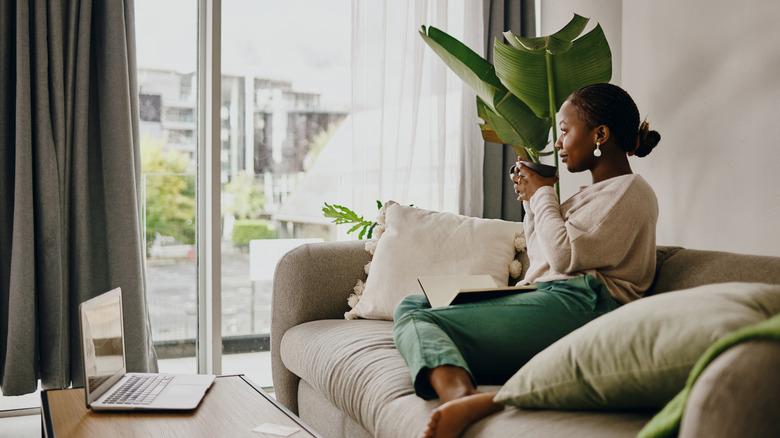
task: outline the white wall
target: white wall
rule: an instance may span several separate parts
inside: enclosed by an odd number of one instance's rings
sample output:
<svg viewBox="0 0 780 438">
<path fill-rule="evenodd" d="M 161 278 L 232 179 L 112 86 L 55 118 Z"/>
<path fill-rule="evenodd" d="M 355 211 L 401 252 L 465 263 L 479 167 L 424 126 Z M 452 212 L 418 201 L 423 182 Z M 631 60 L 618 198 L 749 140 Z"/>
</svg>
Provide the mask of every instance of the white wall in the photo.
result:
<svg viewBox="0 0 780 438">
<path fill-rule="evenodd" d="M 614 61 L 620 68 L 612 81 L 622 86 L 634 97 L 642 115 L 663 136 L 660 145 L 646 158 L 632 158 L 632 169 L 644 176 L 654 188 L 659 199 L 658 244 L 780 256 L 780 176 L 776 128 L 780 126 L 780 28 L 774 22 L 780 14 L 780 2 L 773 0 L 755 0 L 749 3 L 723 0 L 658 0 L 651 2 L 610 0 L 544 1 L 540 9 L 543 34 L 549 34 L 564 25 L 574 12 L 600 22 L 612 46 Z M 589 182 L 586 176 L 562 175 L 562 196 L 570 195 L 579 185 Z"/>
</svg>

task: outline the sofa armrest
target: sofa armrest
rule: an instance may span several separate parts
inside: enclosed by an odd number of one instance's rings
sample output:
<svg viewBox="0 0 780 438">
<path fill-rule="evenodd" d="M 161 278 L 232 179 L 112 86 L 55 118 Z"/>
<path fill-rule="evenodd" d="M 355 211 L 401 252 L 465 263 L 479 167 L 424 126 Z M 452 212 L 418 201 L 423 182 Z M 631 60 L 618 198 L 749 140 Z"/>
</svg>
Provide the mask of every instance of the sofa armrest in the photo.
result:
<svg viewBox="0 0 780 438">
<path fill-rule="evenodd" d="M 277 400 L 293 412 L 298 413 L 297 393 L 299 377 L 288 371 L 282 362 L 279 350 L 283 336 L 288 329 L 305 322 L 324 319 L 342 319 L 349 308 L 347 301 L 358 279 L 365 280 L 367 276 L 363 268 L 371 260 L 371 255 L 364 249 L 366 241 L 348 241 L 305 244 L 292 250 L 283 256 L 277 264 L 274 275 L 271 314 L 270 342 L 274 389 Z"/>
<path fill-rule="evenodd" d="M 780 375 L 777 371 L 780 367 L 780 342 L 764 340 L 757 340 L 743 343 L 728 349 L 711 362 L 699 377 L 692 388 L 684 410 L 679 437 L 698 437 L 715 436 L 727 438 L 748 436 L 755 437 L 780 437 Z"/>
</svg>

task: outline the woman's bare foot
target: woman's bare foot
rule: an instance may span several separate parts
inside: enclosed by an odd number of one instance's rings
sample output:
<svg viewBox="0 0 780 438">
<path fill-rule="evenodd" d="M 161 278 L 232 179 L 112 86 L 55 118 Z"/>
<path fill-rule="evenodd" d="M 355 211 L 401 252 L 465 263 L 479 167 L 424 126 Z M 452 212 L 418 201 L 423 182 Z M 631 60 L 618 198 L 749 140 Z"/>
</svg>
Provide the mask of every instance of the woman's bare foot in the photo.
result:
<svg viewBox="0 0 780 438">
<path fill-rule="evenodd" d="M 449 401 L 433 411 L 431 418 L 423 435 L 424 438 L 457 438 L 472 424 L 490 415 L 503 410 L 504 405 L 494 402 L 495 393 L 479 393 Z"/>
</svg>

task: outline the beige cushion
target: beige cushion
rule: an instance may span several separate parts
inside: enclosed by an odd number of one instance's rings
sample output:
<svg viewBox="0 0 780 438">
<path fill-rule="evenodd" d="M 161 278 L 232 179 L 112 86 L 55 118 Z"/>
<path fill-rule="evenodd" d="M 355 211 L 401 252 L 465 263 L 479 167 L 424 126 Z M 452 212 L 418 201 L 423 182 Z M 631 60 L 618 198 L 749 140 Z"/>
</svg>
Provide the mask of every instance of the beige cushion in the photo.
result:
<svg viewBox="0 0 780 438">
<path fill-rule="evenodd" d="M 286 332 L 280 347 L 281 357 L 286 367 L 329 398 L 337 408 L 347 413 L 370 431 L 375 431 L 374 424 L 382 407 L 396 397 L 413 394 L 410 372 L 403 359 L 397 351 L 392 338 L 393 323 L 388 321 L 375 321 L 319 320 L 298 325 Z"/>
<path fill-rule="evenodd" d="M 660 408 L 683 388 L 690 370 L 707 348 L 719 338 L 733 331 L 764 320 L 780 311 L 780 286 L 755 283 L 722 283 L 702 286 L 682 291 L 670 292 L 637 300 L 594 320 L 566 336 L 537 355 L 517 372 L 499 391 L 495 401 L 527 408 L 592 409 L 631 408 Z"/>
<path fill-rule="evenodd" d="M 289 330 L 285 335 L 280 347 L 280 353 L 286 366 L 302 379 L 297 385 L 301 418 L 325 437 L 337 437 L 374 436 L 388 438 L 404 438 L 418 436 L 430 419 L 431 411 L 440 405 L 439 400 L 426 401 L 414 394 L 409 369 L 395 348 L 392 338 L 393 322 L 370 320 L 351 321 L 332 319 L 303 323 Z M 593 438 L 635 436 L 653 414 L 644 412 L 594 413 L 506 409 L 474 425 L 465 432 L 463 437 L 533 437 L 546 438 L 573 437 Z M 495 386 L 481 386 L 477 389 L 483 392 L 496 392 L 500 388 Z M 370 434 L 360 434 L 357 424 L 364 427 Z"/>
<path fill-rule="evenodd" d="M 387 206 L 385 230 L 377 244 L 363 292 L 354 308 L 346 316 L 370 319 L 392 320 L 393 310 L 405 295 L 422 292 L 417 280 L 420 275 L 449 275 L 490 274 L 498 285 L 507 285 L 509 278 L 509 266 L 515 255 L 515 237 L 524 233 L 522 223 L 491 219 L 474 218 L 450 213 L 437 212 L 395 204 Z"/>
</svg>

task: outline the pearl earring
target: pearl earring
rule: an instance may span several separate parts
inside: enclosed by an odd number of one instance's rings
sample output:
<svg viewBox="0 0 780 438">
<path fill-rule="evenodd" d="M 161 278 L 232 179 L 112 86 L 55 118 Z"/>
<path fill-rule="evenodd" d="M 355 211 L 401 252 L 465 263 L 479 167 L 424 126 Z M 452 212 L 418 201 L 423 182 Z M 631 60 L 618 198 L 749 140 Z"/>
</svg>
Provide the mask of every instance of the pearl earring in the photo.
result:
<svg viewBox="0 0 780 438">
<path fill-rule="evenodd" d="M 603 154 L 602 153 L 600 150 L 600 142 L 596 142 L 596 147 L 593 153 L 593 154 L 595 157 L 599 157 Z"/>
</svg>

